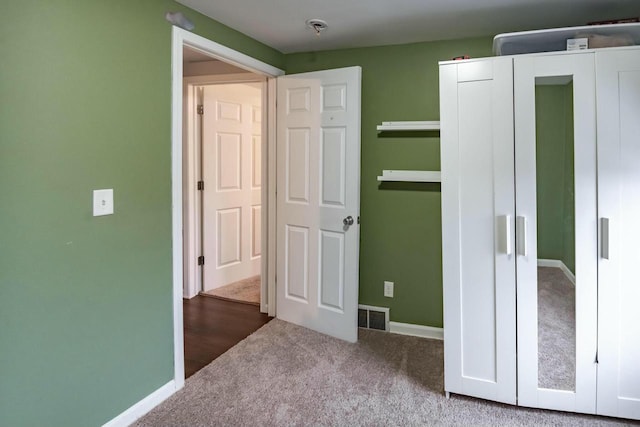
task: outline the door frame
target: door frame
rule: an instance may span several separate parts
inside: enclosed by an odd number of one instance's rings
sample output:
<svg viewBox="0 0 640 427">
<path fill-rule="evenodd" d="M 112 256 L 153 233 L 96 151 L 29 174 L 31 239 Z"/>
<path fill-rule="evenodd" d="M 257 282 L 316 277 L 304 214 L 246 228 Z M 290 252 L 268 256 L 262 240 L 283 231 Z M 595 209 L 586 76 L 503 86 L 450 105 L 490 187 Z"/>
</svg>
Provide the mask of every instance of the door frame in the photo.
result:
<svg viewBox="0 0 640 427">
<path fill-rule="evenodd" d="M 202 222 L 201 199 L 196 183 L 202 178 L 202 150 L 200 137 L 201 125 L 201 116 L 196 113 L 197 104 L 202 103 L 198 93 L 198 89 L 205 86 L 248 83 L 261 83 L 262 132 L 262 152 L 261 173 L 268 170 L 266 150 L 268 111 L 266 103 L 267 81 L 266 77 L 248 74 L 230 74 L 205 76 L 183 77 L 184 85 L 183 98 L 184 105 L 183 124 L 183 164 L 184 180 L 183 184 L 184 246 L 184 269 L 183 298 L 189 299 L 194 297 L 203 290 L 201 268 L 196 261 L 198 256 L 202 254 L 202 235 L 201 228 Z M 264 257 L 261 261 L 261 278 L 260 311 L 264 313 L 268 313 L 268 288 L 267 269 L 263 262 L 267 260 Z M 262 215 L 262 225 L 261 242 L 268 242 L 267 215 L 266 209 Z M 261 190 L 261 200 L 267 200 L 267 185 L 262 185 Z M 264 173 L 261 181 L 267 182 Z M 261 253 L 267 250 L 263 247 Z"/>
<path fill-rule="evenodd" d="M 172 26 L 172 47 L 171 68 L 172 72 L 171 139 L 172 236 L 172 286 L 174 354 L 174 372 L 175 390 L 182 389 L 185 381 L 184 369 L 183 312 L 182 308 L 184 271 L 183 258 L 183 86 L 183 50 L 184 46 L 197 50 L 213 58 L 218 59 L 267 78 L 266 104 L 268 117 L 266 137 L 268 142 L 262 146 L 264 151 L 266 146 L 267 170 L 263 170 L 263 183 L 268 196 L 262 201 L 267 203 L 266 209 L 267 215 L 263 217 L 263 227 L 267 220 L 267 241 L 262 240 L 263 254 L 267 259 L 262 262 L 267 267 L 268 287 L 268 315 L 275 315 L 275 86 L 275 77 L 284 75 L 284 71 L 247 55 L 195 34 L 174 26 Z"/>
</svg>

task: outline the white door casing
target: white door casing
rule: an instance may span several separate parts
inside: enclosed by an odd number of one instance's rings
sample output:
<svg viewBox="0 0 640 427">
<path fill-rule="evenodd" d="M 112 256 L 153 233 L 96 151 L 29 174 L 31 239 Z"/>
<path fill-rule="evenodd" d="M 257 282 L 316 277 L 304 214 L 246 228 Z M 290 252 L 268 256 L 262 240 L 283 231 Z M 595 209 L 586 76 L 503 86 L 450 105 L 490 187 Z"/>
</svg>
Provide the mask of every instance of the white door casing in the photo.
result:
<svg viewBox="0 0 640 427">
<path fill-rule="evenodd" d="M 598 253 L 599 299 L 597 413 L 603 415 L 640 419 L 640 311 L 637 306 L 640 299 L 640 287 L 637 282 L 640 275 L 640 221 L 640 50 L 636 50 L 596 51 L 598 138 L 598 220 L 600 242 Z"/>
<path fill-rule="evenodd" d="M 203 269 L 203 290 L 207 291 L 240 280 L 260 274 L 261 236 L 262 217 L 261 210 L 261 156 L 262 148 L 261 127 L 262 83 L 241 83 L 204 86 L 204 103 L 202 151 L 202 174 L 204 182 L 202 228 L 202 243 L 205 262 Z"/>
<path fill-rule="evenodd" d="M 278 77 L 277 99 L 277 317 L 284 320 L 351 342 L 357 341 L 357 316 L 359 243 L 360 129 L 361 67 L 344 68 Z M 354 223 L 344 225 L 343 220 L 349 222 L 349 216 Z"/>
<path fill-rule="evenodd" d="M 442 221 L 444 316 L 445 391 L 473 396 L 512 404 L 516 404 L 516 365 L 514 215 L 513 130 L 513 78 L 511 58 L 491 58 L 440 65 L 442 199 Z"/>
<path fill-rule="evenodd" d="M 597 294 L 596 173 L 595 82 L 594 58 L 592 53 L 541 56 L 514 57 L 515 158 L 516 182 L 516 217 L 525 218 L 523 230 L 519 230 L 517 237 L 520 248 L 516 261 L 518 362 L 518 405 L 588 413 L 595 413 L 596 398 Z M 536 78 L 552 77 L 573 76 L 575 199 L 575 274 L 576 378 L 575 391 L 543 389 L 538 386 L 538 310 L 536 167 L 544 168 L 544 165 L 536 165 L 536 135 L 535 92 Z"/>
</svg>

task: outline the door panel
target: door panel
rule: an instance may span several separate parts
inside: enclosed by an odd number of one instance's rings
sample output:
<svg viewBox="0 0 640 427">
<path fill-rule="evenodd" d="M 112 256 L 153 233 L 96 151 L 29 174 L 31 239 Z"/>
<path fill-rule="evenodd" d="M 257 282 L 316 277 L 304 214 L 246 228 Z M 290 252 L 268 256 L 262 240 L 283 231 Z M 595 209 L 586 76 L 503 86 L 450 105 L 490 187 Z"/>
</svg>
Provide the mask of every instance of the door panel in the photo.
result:
<svg viewBox="0 0 640 427">
<path fill-rule="evenodd" d="M 240 251 L 242 246 L 240 241 L 241 229 L 241 208 L 232 208 L 230 209 L 221 209 L 217 211 L 218 218 L 217 227 L 219 231 L 218 246 L 218 257 L 216 265 L 218 268 L 237 263 L 241 261 Z"/>
<path fill-rule="evenodd" d="M 251 255 L 252 259 L 260 257 L 261 253 L 262 219 L 262 210 L 261 205 L 255 205 L 251 207 L 252 211 L 251 218 L 252 218 L 251 227 L 251 233 L 252 238 L 251 247 Z"/>
<path fill-rule="evenodd" d="M 640 128 L 640 51 L 636 50 L 600 51 L 596 53 L 598 116 L 598 202 L 600 233 L 600 250 L 598 259 L 599 291 L 599 327 L 598 331 L 599 351 L 597 413 L 604 415 L 640 419 L 640 371 L 638 362 L 640 358 L 640 312 L 637 307 L 640 300 L 640 287 L 637 280 L 640 275 L 640 251 L 637 244 L 640 239 L 640 167 L 640 143 L 638 138 Z"/>
<path fill-rule="evenodd" d="M 299 302 L 308 303 L 308 275 L 309 253 L 309 229 L 305 227 L 301 227 L 286 225 L 286 256 L 285 260 L 287 267 L 286 276 L 284 277 L 285 283 L 285 297 Z"/>
<path fill-rule="evenodd" d="M 319 303 L 323 308 L 336 310 L 341 313 L 344 309 L 343 299 L 344 293 L 344 234 L 330 231 L 320 230 L 320 258 Z"/>
<path fill-rule="evenodd" d="M 563 55 L 523 57 L 514 58 L 515 154 L 516 164 L 516 214 L 521 225 L 518 230 L 517 283 L 518 405 L 590 413 L 595 413 L 597 329 L 597 286 L 596 169 L 595 82 L 593 53 Z M 545 121 L 550 109 L 562 107 Z M 549 103 L 541 104 L 541 99 L 550 99 Z M 558 116 L 567 120 L 558 122 Z M 562 243 L 554 248 L 552 243 Z"/>
<path fill-rule="evenodd" d="M 278 78 L 277 135 L 277 161 L 279 165 L 277 176 L 277 251 L 277 317 L 352 342 L 357 341 L 357 322 L 359 215 L 360 149 L 360 67 L 342 69 L 292 75 Z M 342 222 L 348 217 L 354 218 L 352 225 Z"/>
<path fill-rule="evenodd" d="M 463 345 L 462 376 L 490 382 L 496 383 L 496 325 L 495 311 L 496 289 L 493 285 L 496 281 L 494 261 L 495 256 L 494 245 L 486 244 L 494 241 L 494 218 L 493 175 L 485 172 L 493 169 L 493 150 L 487 149 L 492 143 L 492 128 L 486 125 L 492 121 L 492 108 L 477 109 L 476 100 L 492 98 L 493 80 L 458 83 L 459 121 L 464 125 L 460 127 L 460 152 L 465 154 L 460 157 L 460 169 L 465 172 L 460 174 L 460 211 L 466 213 L 466 217 L 460 221 L 461 243 L 460 263 L 466 267 L 461 270 L 461 286 L 465 289 L 460 298 L 464 315 L 462 319 L 462 341 L 468 345 Z M 473 283 L 482 283 L 488 286 L 474 286 Z M 473 309 L 482 306 L 482 312 Z M 485 348 L 485 351 L 478 352 L 478 348 Z"/>
<path fill-rule="evenodd" d="M 442 65 L 440 69 L 443 246 L 445 385 L 446 391 L 515 404 L 516 400 L 515 272 L 514 254 L 508 248 L 513 247 L 514 224 L 513 129 L 513 106 L 512 61 L 509 57 Z"/>
<path fill-rule="evenodd" d="M 262 146 L 260 116 L 261 84 L 224 84 L 204 87 L 203 143 L 202 152 L 202 171 L 205 184 L 203 198 L 203 254 L 205 258 L 203 269 L 203 291 L 211 290 L 250 277 L 260 274 L 261 210 L 261 150 Z"/>
<path fill-rule="evenodd" d="M 286 144 L 286 191 L 288 203 L 299 203 L 309 205 L 309 199 L 310 169 L 309 158 L 310 129 L 287 129 Z"/>
<path fill-rule="evenodd" d="M 241 190 L 241 174 L 242 170 L 241 159 L 242 133 L 229 133 L 217 132 L 217 154 L 216 158 L 218 174 L 217 181 L 218 186 L 217 191 L 234 190 Z"/>
<path fill-rule="evenodd" d="M 339 208 L 344 207 L 345 202 L 346 176 L 346 166 L 345 162 L 346 154 L 346 129 L 343 127 L 339 128 L 322 129 L 321 149 L 321 188 L 321 205 L 325 207 L 334 206 Z"/>
</svg>

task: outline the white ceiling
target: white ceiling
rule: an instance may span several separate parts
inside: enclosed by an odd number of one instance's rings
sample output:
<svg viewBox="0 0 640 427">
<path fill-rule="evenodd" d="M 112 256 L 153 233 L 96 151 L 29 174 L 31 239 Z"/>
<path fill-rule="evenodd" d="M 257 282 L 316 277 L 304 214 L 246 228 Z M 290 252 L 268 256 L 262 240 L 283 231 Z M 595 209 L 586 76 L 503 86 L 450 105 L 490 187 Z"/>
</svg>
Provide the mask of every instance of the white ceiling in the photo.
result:
<svg viewBox="0 0 640 427">
<path fill-rule="evenodd" d="M 187 47 L 183 48 L 183 62 L 189 63 L 215 61 L 217 60 L 209 56 L 194 49 Z"/>
<path fill-rule="evenodd" d="M 640 0 L 177 0 L 181 3 L 285 53 L 395 44 L 494 35 L 506 32 L 581 25 L 591 21 L 640 16 Z M 311 18 L 324 19 L 330 27 L 318 37 L 305 26 L 305 21 Z"/>
</svg>

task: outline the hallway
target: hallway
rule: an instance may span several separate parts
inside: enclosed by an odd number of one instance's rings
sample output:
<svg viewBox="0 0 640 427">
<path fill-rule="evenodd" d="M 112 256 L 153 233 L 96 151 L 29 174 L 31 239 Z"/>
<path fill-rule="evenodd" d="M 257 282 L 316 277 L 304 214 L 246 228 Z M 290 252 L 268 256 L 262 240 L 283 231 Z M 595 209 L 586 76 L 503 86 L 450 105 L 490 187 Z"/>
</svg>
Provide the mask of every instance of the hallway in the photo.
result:
<svg viewBox="0 0 640 427">
<path fill-rule="evenodd" d="M 259 312 L 259 307 L 252 305 L 221 300 L 219 299 L 199 295 L 189 300 L 183 300 L 184 330 L 185 360 L 185 378 L 189 377 L 255 331 L 271 320 L 269 316 Z"/>
</svg>

